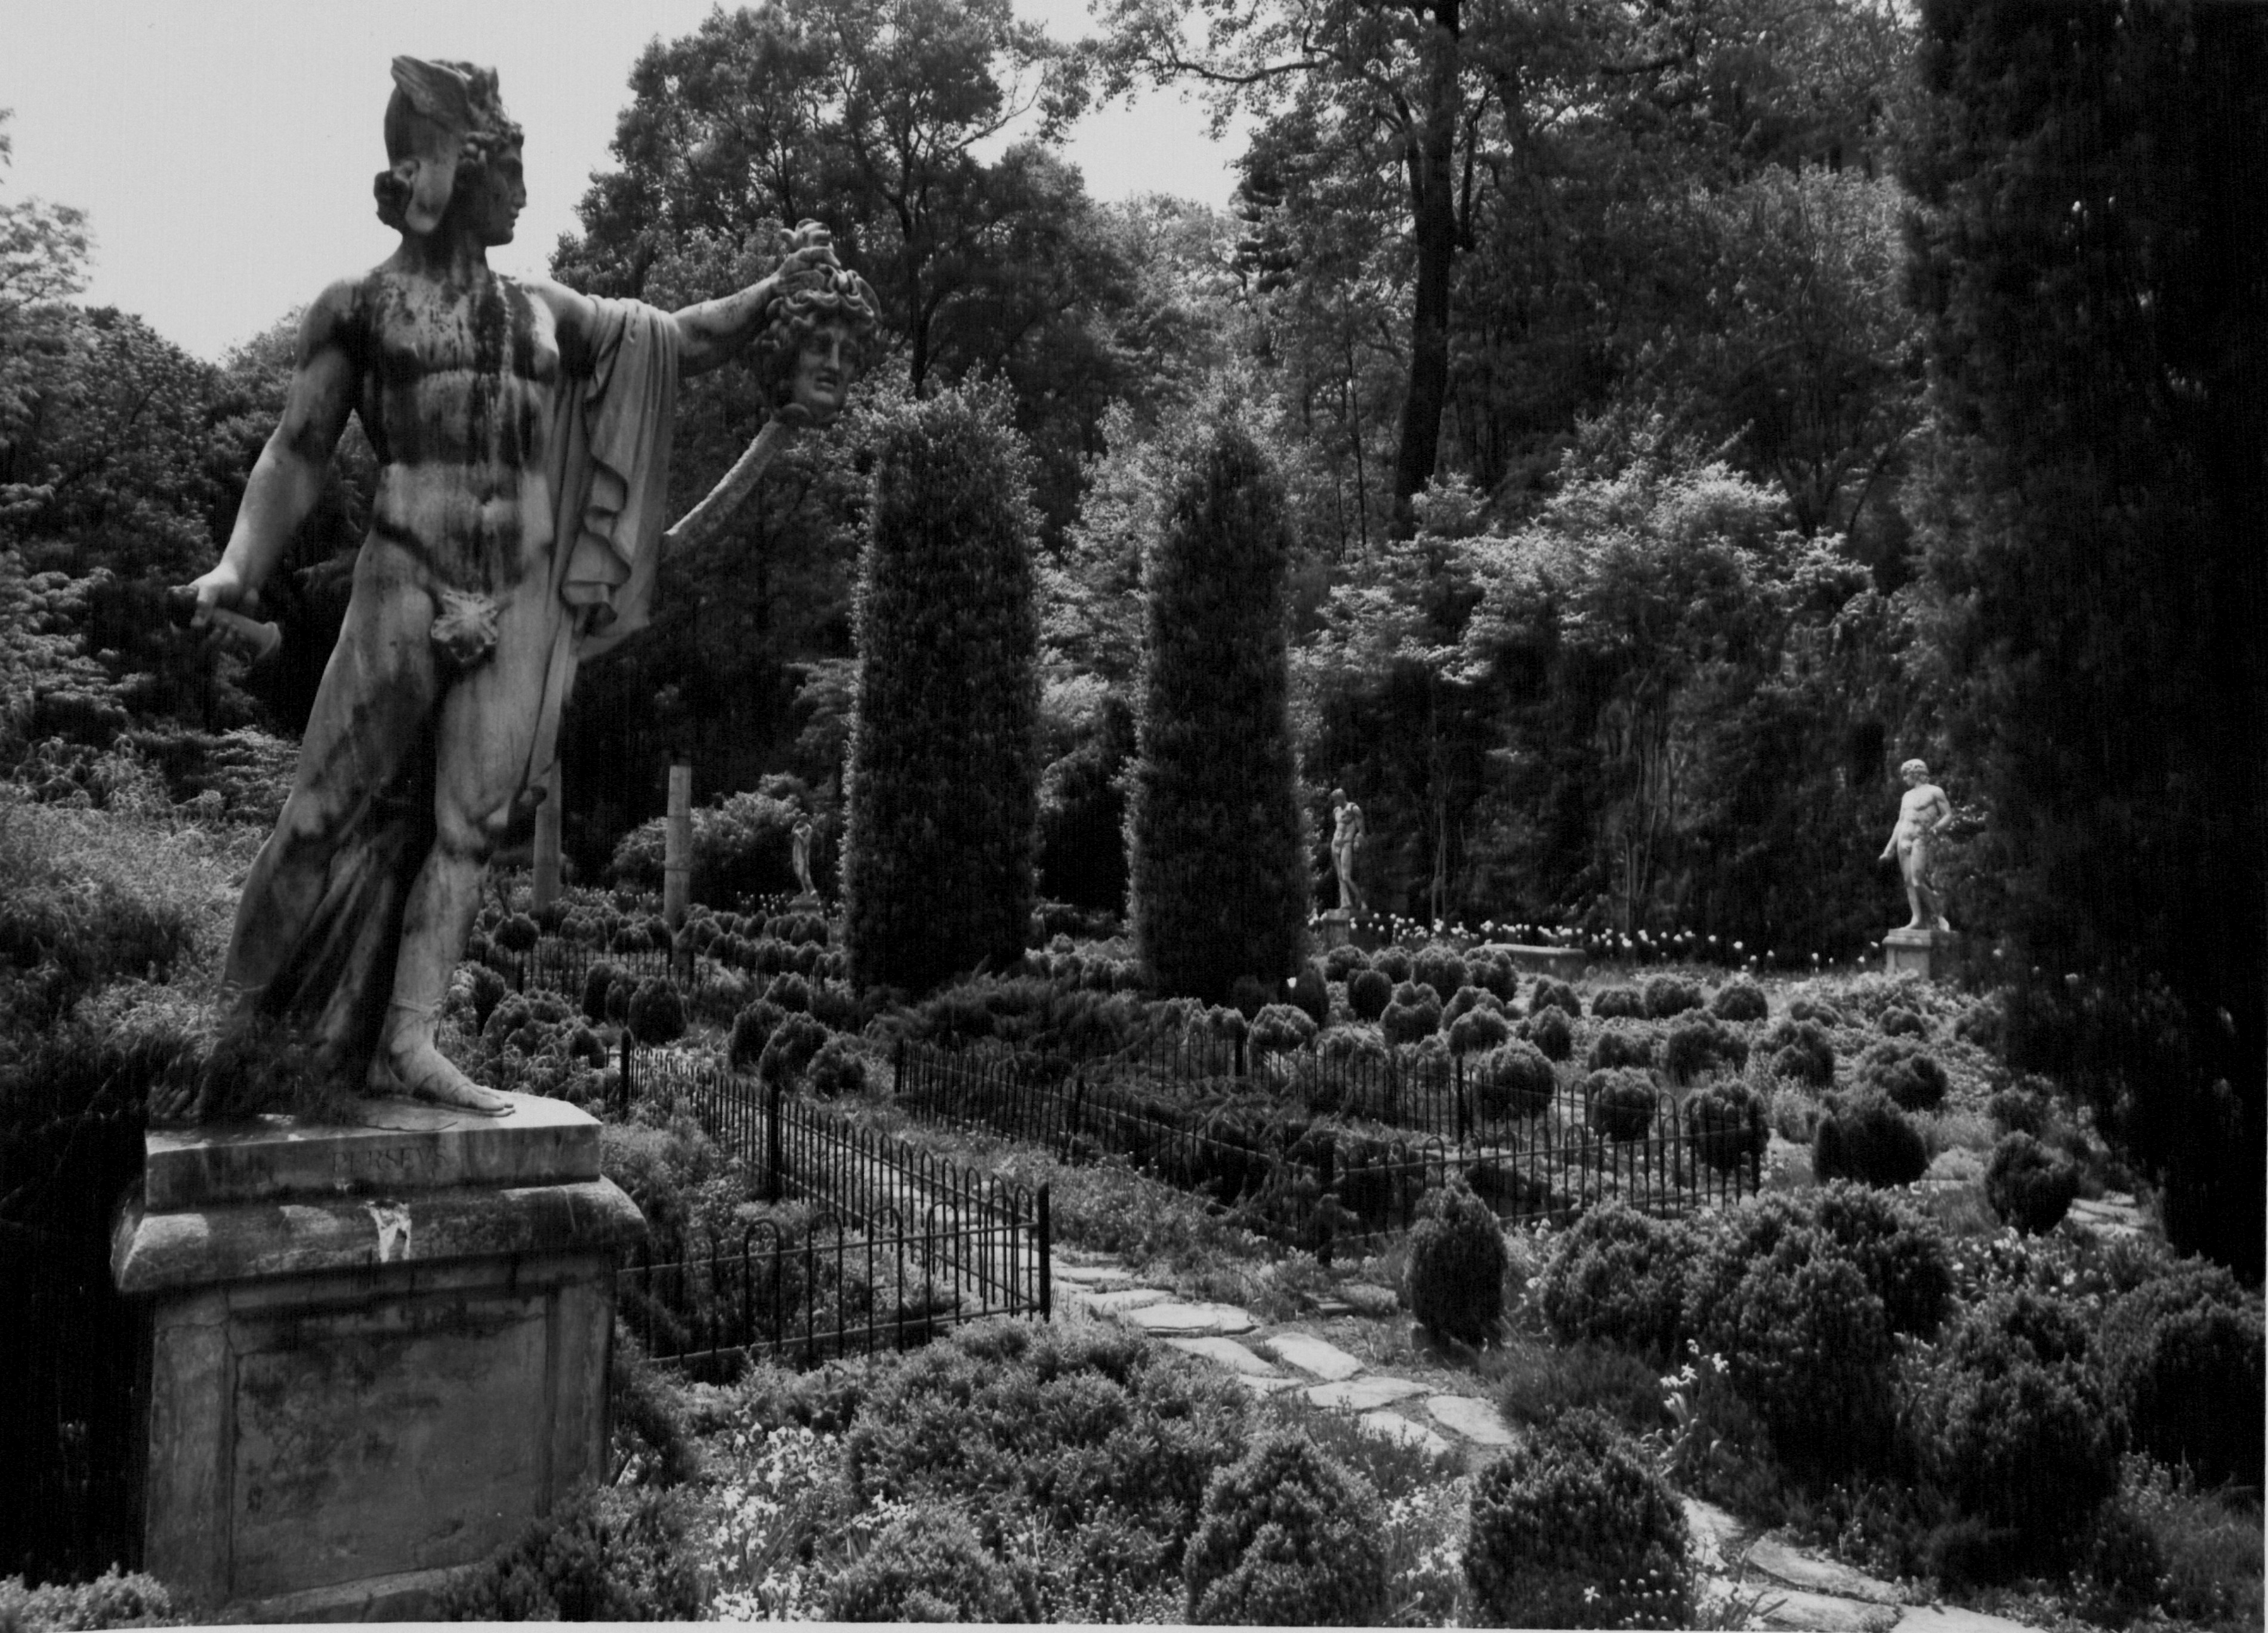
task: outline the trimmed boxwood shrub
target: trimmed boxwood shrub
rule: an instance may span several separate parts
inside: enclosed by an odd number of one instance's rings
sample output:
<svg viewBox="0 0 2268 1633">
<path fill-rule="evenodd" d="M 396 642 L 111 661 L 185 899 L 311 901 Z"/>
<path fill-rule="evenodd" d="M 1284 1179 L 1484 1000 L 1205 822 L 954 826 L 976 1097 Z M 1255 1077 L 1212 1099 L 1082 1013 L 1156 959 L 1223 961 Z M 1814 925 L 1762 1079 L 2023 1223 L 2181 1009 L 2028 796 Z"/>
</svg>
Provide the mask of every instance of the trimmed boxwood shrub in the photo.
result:
<svg viewBox="0 0 2268 1633">
<path fill-rule="evenodd" d="M 1936 1349 L 1910 1368 L 1906 1383 L 1918 1439 L 1935 1479 L 1970 1513 L 2006 1539 L 1999 1550 L 1968 1549 L 1966 1563 L 1972 1570 L 1997 1564 L 1997 1574 L 2050 1560 L 2082 1536 L 2091 1518 L 2117 1488 L 2125 1425 L 2088 1354 L 2087 1320 L 2068 1300 L 2026 1288 L 1993 1293 L 1969 1311 Z"/>
<path fill-rule="evenodd" d="M 1934 1110 L 1943 1103 L 1949 1084 L 1943 1068 L 1926 1050 L 1902 1039 L 1886 1039 L 1867 1047 L 1857 1063 L 1856 1076 L 1860 1087 L 1879 1090 L 1904 1110 L 1914 1112 Z"/>
<path fill-rule="evenodd" d="M 1285 598 L 1291 546 L 1284 490 L 1258 445 L 1238 426 L 1218 423 L 1191 446 L 1145 575 L 1146 612 L 1138 754 L 1130 791 L 1130 911 L 1138 957 L 1161 992 L 1219 1003 L 1239 975 L 1294 968 L 1305 934 L 1309 882 L 1290 719 Z"/>
<path fill-rule="evenodd" d="M 1319 961 L 1311 958 L 1304 961 L 1286 996 L 1288 1004 L 1307 1017 L 1313 1029 L 1318 1029 L 1329 1024 L 1330 1005 L 1328 982 Z M 1130 970 L 1138 974 L 1138 966 L 1130 963 L 1121 967 L 1121 975 Z M 1113 988 L 1123 989 L 1123 981 L 1114 980 Z"/>
<path fill-rule="evenodd" d="M 2078 1194 L 2079 1175 L 2076 1165 L 2061 1153 L 2043 1145 L 2030 1135 L 2019 1131 L 2003 1135 L 1995 1145 L 1985 1172 L 1984 1188 L 1987 1201 L 2001 1221 L 2027 1234 L 2043 1234 L 2061 1222 Z"/>
<path fill-rule="evenodd" d="M 1509 1004 L 1516 998 L 1518 985 L 1518 972 L 1508 955 L 1485 949 L 1476 949 L 1467 954 L 1469 981 L 1497 997 L 1502 1003 Z"/>
<path fill-rule="evenodd" d="M 1461 1179 L 1428 1191 L 1419 1204 L 1417 1219 L 1409 1238 L 1404 1290 L 1406 1303 L 1418 1321 L 1435 1334 L 1477 1346 L 1493 1333 L 1503 1313 L 1503 1282 L 1508 1260 L 1501 1229 L 1494 1214 Z"/>
<path fill-rule="evenodd" d="M 1545 1262 L 1530 1285 L 1529 1296 L 1555 1335 L 1564 1342 L 1594 1341 L 1628 1349 L 1663 1364 L 1677 1354 L 1684 1328 L 1685 1270 L 1694 1249 L 1689 1232 L 1615 1200 L 1590 1209 L 1554 1239 Z"/>
<path fill-rule="evenodd" d="M 1571 1058 L 1573 1048 L 1573 1030 L 1567 1013 L 1556 1006 L 1536 1011 L 1521 1024 L 1518 1034 L 1531 1042 L 1549 1060 L 1561 1063 Z"/>
<path fill-rule="evenodd" d="M 2021 1084 L 1995 1091 L 1986 1103 L 1986 1114 L 2003 1133 L 2022 1132 L 2039 1139 L 2045 1135 L 2052 1119 L 2052 1107 L 2048 1097 L 2034 1089 Z"/>
<path fill-rule="evenodd" d="M 840 1622 L 1022 1622 L 1033 1617 L 1010 1570 L 987 1549 L 968 1520 L 950 1508 L 924 1505 L 892 1521 L 858 1558 L 831 1584 L 827 1599 L 827 1617 Z"/>
<path fill-rule="evenodd" d="M 1466 960 L 1452 949 L 1429 945 L 1414 954 L 1411 962 L 1411 976 L 1418 982 L 1432 987 L 1437 994 L 1452 995 L 1469 982 L 1469 974 Z"/>
<path fill-rule="evenodd" d="M 638 982 L 629 1004 L 628 1024 L 633 1039 L 640 1044 L 652 1046 L 673 1042 L 685 1034 L 686 1020 L 683 1003 L 674 986 L 659 977 L 648 977 Z"/>
<path fill-rule="evenodd" d="M 1279 1052 L 1300 1048 L 1314 1040 L 1317 1031 L 1316 1024 L 1307 1012 L 1285 1004 L 1271 1004 L 1263 1006 L 1252 1019 L 1249 1035 L 1252 1048 L 1262 1052 Z"/>
<path fill-rule="evenodd" d="M 1005 396 L 984 391 L 947 391 L 895 410 L 878 437 L 855 615 L 859 658 L 845 776 L 847 813 L 841 864 L 846 937 L 855 982 L 924 991 L 988 960 L 1002 965 L 1020 953 L 1034 898 L 1034 848 L 1037 813 L 1038 623 L 1034 602 L 1029 457 L 1011 425 Z"/>
<path fill-rule="evenodd" d="M 1651 1032 L 1641 1027 L 1613 1023 L 1600 1032 L 1593 1041 L 1587 1057 L 1587 1065 L 1594 1072 L 1622 1068 L 1651 1068 L 1654 1059 L 1654 1037 Z"/>
<path fill-rule="evenodd" d="M 1371 956 L 1370 967 L 1383 973 L 1391 982 L 1398 983 L 1411 978 L 1412 967 L 1410 957 L 1406 950 L 1397 945 L 1389 945 L 1381 949 Z"/>
<path fill-rule="evenodd" d="M 585 1017 L 594 1024 L 604 1022 L 608 1018 L 607 1001 L 609 989 L 622 975 L 619 967 L 609 961 L 600 960 L 592 964 L 586 973 L 582 989 L 580 1006 Z"/>
<path fill-rule="evenodd" d="M 1440 1000 L 1430 987 L 1413 981 L 1403 982 L 1394 989 L 1393 999 L 1379 1019 L 1388 1043 L 1414 1045 L 1439 1030 L 1441 1013 Z"/>
<path fill-rule="evenodd" d="M 1660 975 L 1647 979 L 1644 989 L 1647 1015 L 1653 1019 L 1666 1019 L 1701 1007 L 1704 995 L 1697 982 L 1683 977 Z"/>
<path fill-rule="evenodd" d="M 1357 971 L 1347 983 L 1348 1006 L 1359 1019 L 1371 1022 L 1378 1021 L 1393 999 L 1394 983 L 1383 971 L 1374 967 Z"/>
<path fill-rule="evenodd" d="M 1524 1121 L 1542 1114 L 1550 1106 L 1556 1092 L 1557 1079 L 1550 1063 L 1535 1044 L 1513 1039 L 1492 1051 L 1468 1074 L 1482 1118 L 1492 1121 L 1512 1118 Z"/>
<path fill-rule="evenodd" d="M 1848 1024 L 1847 1019 L 1839 1008 L 1824 999 L 1810 997 L 1798 997 L 1790 1003 L 1787 1012 L 1789 1019 L 1793 1022 L 1810 1022 L 1822 1027 L 1839 1027 Z"/>
<path fill-rule="evenodd" d="M 1196 1529 L 1182 1561 L 1190 1621 L 1202 1624 L 1375 1625 L 1387 1619 L 1388 1577 L 1381 1535 L 1386 1517 L 1375 1490 L 1296 1431 L 1277 1430 L 1263 1435 L 1233 1464 L 1219 1471 L 1208 1484 Z"/>
<path fill-rule="evenodd" d="M 1639 989 L 1631 985 L 1612 985 L 1602 989 L 1592 997 L 1590 1013 L 1599 1019 L 1617 1018 L 1643 1019 L 1646 1014 L 1646 1000 Z"/>
<path fill-rule="evenodd" d="M 2230 1482 L 2257 1487 L 2261 1483 L 2264 1408 L 2262 1306 L 2257 1295 L 2247 1297 L 2224 1267 L 2192 1262 L 2180 1264 L 2118 1296 L 2105 1314 L 2100 1340 L 2109 1382 L 2130 1423 L 2137 1447 L 2169 1466 L 2187 1465 L 2203 1485 Z"/>
<path fill-rule="evenodd" d="M 864 1092 L 868 1084 L 866 1059 L 850 1038 L 839 1034 L 828 1037 L 812 1058 L 806 1070 L 806 1083 L 812 1095 L 829 1099 Z"/>
<path fill-rule="evenodd" d="M 1498 1008 L 1476 1007 L 1456 1016 L 1447 1026 L 1446 1033 L 1451 1055 L 1462 1056 L 1496 1048 L 1511 1037 L 1511 1026 Z"/>
<path fill-rule="evenodd" d="M 1662 1048 L 1662 1067 L 1670 1082 L 1683 1085 L 1719 1070 L 1738 1072 L 1746 1066 L 1749 1051 L 1747 1040 L 1713 1019 L 1699 1016 L 1680 1019 L 1671 1026 Z"/>
<path fill-rule="evenodd" d="M 549 1516 L 532 1522 L 512 1544 L 451 1583 L 443 1594 L 443 1616 L 453 1621 L 697 1621 L 706 1605 L 701 1575 L 681 1496 L 667 1490 L 609 1487 L 581 1490 Z"/>
<path fill-rule="evenodd" d="M 1684 1107 L 1688 1139 L 1698 1161 L 1720 1172 L 1734 1173 L 1761 1158 L 1768 1144 L 1770 1131 L 1763 1104 L 1757 1096 L 1742 1083 L 1723 1083 L 1709 1085 L 1688 1100 Z"/>
<path fill-rule="evenodd" d="M 1765 1019 L 1769 1013 L 1769 1003 L 1761 985 L 1742 976 L 1727 982 L 1712 995 L 1708 1006 L 1711 1013 L 1719 1019 L 1730 1022 L 1748 1022 Z"/>
<path fill-rule="evenodd" d="M 1921 1131 L 1886 1097 L 1874 1093 L 1858 1093 L 1845 1097 L 1831 1097 L 1814 1132 L 1814 1175 L 1822 1182 L 1843 1177 L 1874 1186 L 1903 1186 L 1919 1179 L 1928 1167 L 1928 1154 Z"/>
<path fill-rule="evenodd" d="M 1643 1452 L 1600 1412 L 1586 1408 L 1570 1411 L 1515 1444 L 1481 1472 L 1474 1486 L 1464 1569 L 1481 1625 L 1549 1628 L 1685 1627 L 1693 1620 L 1689 1535 L 1680 1504 Z"/>
<path fill-rule="evenodd" d="M 790 1085 L 805 1073 L 830 1037 L 825 1027 L 806 1013 L 787 1013 L 771 1033 L 757 1060 L 757 1076 L 766 1085 Z"/>
<path fill-rule="evenodd" d="M 1771 1052 L 1771 1069 L 1775 1075 L 1822 1089 L 1833 1085 L 1835 1073 L 1835 1054 L 1831 1044 L 1817 1020 L 1791 1017 L 1772 1029 L 1766 1038 L 1764 1048 Z"/>
<path fill-rule="evenodd" d="M 1616 1143 L 1633 1143 L 1645 1137 L 1651 1129 L 1660 1096 L 1650 1075 L 1640 1070 L 1623 1068 L 1592 1071 L 1586 1082 L 1590 1126 Z"/>
<path fill-rule="evenodd" d="M 1557 1008 L 1572 1020 L 1583 1013 L 1580 1001 L 1574 989 L 1567 982 L 1546 976 L 1539 976 L 1528 997 L 1530 1016 L 1539 1016 L 1546 1008 Z"/>
<path fill-rule="evenodd" d="M 1698 1311 L 1703 1350 L 1724 1356 L 1734 1388 L 1763 1420 L 1780 1456 L 1795 1470 L 1822 1478 L 1837 1478 L 1882 1456 L 1889 1445 L 1893 1418 L 1890 1369 L 1896 1352 L 1884 1305 L 1859 1269 L 1816 1231 L 1788 1230 L 1771 1250 L 1749 1259 L 1729 1290 Z"/>
<path fill-rule="evenodd" d="M 1323 959 L 1324 971 L 1329 980 L 1345 982 L 1356 973 L 1370 967 L 1370 959 L 1364 950 L 1351 942 L 1329 949 Z"/>
<path fill-rule="evenodd" d="M 1880 1032 L 1888 1037 L 1926 1037 L 1928 1030 L 1927 1022 L 1913 1011 L 1898 1005 L 1885 1008 L 1875 1024 Z"/>
</svg>

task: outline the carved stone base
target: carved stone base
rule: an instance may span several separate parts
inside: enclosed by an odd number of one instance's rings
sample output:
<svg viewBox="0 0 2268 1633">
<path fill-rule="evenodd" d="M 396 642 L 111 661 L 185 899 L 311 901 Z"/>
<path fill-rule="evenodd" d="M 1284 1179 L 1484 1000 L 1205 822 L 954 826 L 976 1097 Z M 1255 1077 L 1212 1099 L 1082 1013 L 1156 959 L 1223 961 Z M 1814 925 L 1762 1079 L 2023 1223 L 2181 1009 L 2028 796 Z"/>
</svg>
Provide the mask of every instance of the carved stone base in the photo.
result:
<svg viewBox="0 0 2268 1633">
<path fill-rule="evenodd" d="M 802 893 L 793 898 L 789 904 L 790 910 L 797 912 L 824 913 L 824 903 L 821 897 L 814 893 Z"/>
<path fill-rule="evenodd" d="M 367 1127 L 309 1126 L 291 1118 L 146 1136 L 144 1181 L 125 1203 L 114 1235 L 113 1274 L 122 1291 L 149 1299 L 145 1438 L 139 1477 L 144 1565 L 216 1620 L 430 1619 L 454 1570 L 485 1557 L 581 1481 L 603 1473 L 615 1273 L 621 1246 L 644 1230 L 637 1208 L 598 1171 L 598 1124 L 565 1103 L 517 1094 L 511 1115 L 490 1120 L 402 1101 L 372 1101 Z"/>
<path fill-rule="evenodd" d="M 1899 927 L 1885 933 L 1882 941 L 1885 973 L 1893 976 L 1910 972 L 1928 980 L 1941 973 L 1943 961 L 1949 957 L 1955 938 L 1953 931 Z"/>
<path fill-rule="evenodd" d="M 1320 949 L 1325 952 L 1351 944 L 1354 915 L 1350 909 L 1337 908 L 1323 912 L 1317 922 L 1317 932 Z"/>
</svg>

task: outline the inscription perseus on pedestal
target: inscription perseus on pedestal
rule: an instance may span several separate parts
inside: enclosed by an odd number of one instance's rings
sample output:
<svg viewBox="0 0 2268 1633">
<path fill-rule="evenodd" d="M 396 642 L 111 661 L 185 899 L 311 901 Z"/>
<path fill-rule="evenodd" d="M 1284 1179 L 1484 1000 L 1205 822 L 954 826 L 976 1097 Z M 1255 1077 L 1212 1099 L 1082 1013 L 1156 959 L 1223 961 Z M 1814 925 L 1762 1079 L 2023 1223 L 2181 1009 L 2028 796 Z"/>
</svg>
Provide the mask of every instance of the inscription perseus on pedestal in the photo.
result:
<svg viewBox="0 0 2268 1633">
<path fill-rule="evenodd" d="M 280 1022 L 328 1079 L 478 1112 L 504 1113 L 511 1103 L 470 1081 L 435 1048 L 436 1019 L 477 908 L 487 858 L 516 812 L 541 798 L 575 668 L 646 622 L 659 555 L 717 531 L 788 433 L 837 415 L 876 323 L 872 290 L 839 265 L 825 229 L 805 223 L 772 273 L 747 288 L 672 313 L 491 271 L 486 251 L 511 241 L 524 200 L 520 129 L 504 114 L 493 70 L 398 56 L 384 127 L 388 168 L 376 177 L 379 214 L 401 238 L 387 261 L 325 289 L 306 312 L 283 419 L 260 455 L 221 562 L 181 592 L 194 622 L 245 629 L 262 584 L 320 497 L 325 467 L 351 412 L 358 416 L 380 466 L 370 528 L 355 565 L 350 604 L 307 725 L 291 796 L 245 884 L 225 968 L 225 1032 Z M 752 347 L 774 409 L 762 432 L 717 491 L 666 534 L 662 526 L 676 379 L 716 368 Z"/>
</svg>

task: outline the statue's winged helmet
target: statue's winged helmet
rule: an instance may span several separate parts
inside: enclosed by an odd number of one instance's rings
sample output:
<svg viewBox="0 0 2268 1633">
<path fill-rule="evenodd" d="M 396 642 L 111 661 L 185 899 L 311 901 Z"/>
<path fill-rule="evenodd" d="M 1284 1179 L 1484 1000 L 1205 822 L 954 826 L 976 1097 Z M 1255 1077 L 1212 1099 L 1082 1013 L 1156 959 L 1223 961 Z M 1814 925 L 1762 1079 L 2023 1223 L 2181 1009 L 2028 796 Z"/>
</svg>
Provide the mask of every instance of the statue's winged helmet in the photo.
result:
<svg viewBox="0 0 2268 1633">
<path fill-rule="evenodd" d="M 519 141 L 520 129 L 504 114 L 496 71 L 468 63 L 396 55 L 390 65 L 394 86 L 386 111 L 384 131 L 389 169 L 378 174 L 374 186 L 380 217 L 390 225 L 421 235 L 438 225 L 453 194 L 460 161 L 483 158 L 497 145 Z"/>
</svg>

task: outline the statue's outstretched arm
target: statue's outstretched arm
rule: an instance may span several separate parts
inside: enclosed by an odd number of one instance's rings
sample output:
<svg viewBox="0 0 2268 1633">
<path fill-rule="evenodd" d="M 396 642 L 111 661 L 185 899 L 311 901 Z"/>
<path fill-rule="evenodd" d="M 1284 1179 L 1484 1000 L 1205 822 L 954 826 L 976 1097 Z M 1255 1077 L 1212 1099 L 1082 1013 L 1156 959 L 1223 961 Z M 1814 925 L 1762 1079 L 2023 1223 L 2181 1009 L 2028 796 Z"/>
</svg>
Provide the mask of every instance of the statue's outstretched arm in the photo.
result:
<svg viewBox="0 0 2268 1633">
<path fill-rule="evenodd" d="M 695 375 L 718 367 L 741 351 L 764 324 L 768 308 L 777 296 L 789 291 L 805 276 L 815 276 L 839 265 L 831 243 L 806 244 L 791 251 L 771 274 L 735 293 L 686 306 L 673 314 L 681 334 L 680 373 Z"/>
<path fill-rule="evenodd" d="M 203 622 L 214 606 L 230 609 L 255 603 L 260 588 L 321 497 L 327 467 L 357 395 L 356 372 L 343 330 L 351 311 L 353 285 L 342 282 L 328 290 L 310 306 L 301 326 L 297 364 L 282 418 L 257 459 L 220 563 L 184 588 L 195 594 L 197 622 Z"/>
</svg>

